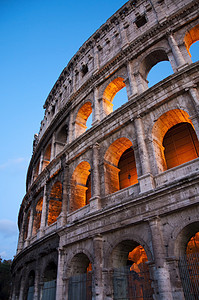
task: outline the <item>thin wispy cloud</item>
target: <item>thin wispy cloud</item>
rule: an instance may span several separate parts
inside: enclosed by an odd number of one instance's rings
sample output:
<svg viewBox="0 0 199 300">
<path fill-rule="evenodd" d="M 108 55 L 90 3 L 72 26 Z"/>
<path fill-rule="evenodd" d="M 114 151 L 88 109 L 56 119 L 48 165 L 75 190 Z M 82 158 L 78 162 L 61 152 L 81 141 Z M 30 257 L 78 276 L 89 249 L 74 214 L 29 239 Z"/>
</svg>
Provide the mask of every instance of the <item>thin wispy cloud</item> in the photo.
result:
<svg viewBox="0 0 199 300">
<path fill-rule="evenodd" d="M 23 165 L 22 164 L 27 162 L 27 159 L 22 157 L 18 157 L 20 158 L 10 159 L 8 160 L 4 163 L 0 164 L 0 169 L 5 169 L 15 166 Z"/>
<path fill-rule="evenodd" d="M 5 238 L 9 238 L 13 236 L 16 236 L 18 232 L 17 226 L 15 222 L 8 220 L 4 219 L 6 220 L 0 220 L 0 235 L 1 235 Z"/>
</svg>

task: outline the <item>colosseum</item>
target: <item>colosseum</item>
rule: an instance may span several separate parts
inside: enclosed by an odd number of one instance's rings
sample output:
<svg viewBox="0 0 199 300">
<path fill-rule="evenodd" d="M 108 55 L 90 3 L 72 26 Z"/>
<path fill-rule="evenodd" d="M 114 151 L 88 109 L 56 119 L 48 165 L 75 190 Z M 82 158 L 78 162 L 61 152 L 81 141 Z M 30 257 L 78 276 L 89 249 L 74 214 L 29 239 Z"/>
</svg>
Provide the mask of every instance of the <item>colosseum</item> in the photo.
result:
<svg viewBox="0 0 199 300">
<path fill-rule="evenodd" d="M 155 299 L 168 300 L 199 299 L 199 117 L 199 62 L 193 63 L 190 53 L 190 46 L 199 39 L 199 2 L 195 0 L 130 0 L 112 16 L 84 43 L 65 68 L 50 92 L 44 104 L 45 113 L 39 133 L 35 135 L 33 143 L 33 153 L 27 173 L 26 193 L 21 205 L 18 218 L 19 234 L 18 248 L 12 267 L 12 300 L 65 300 L 113 300 Z M 167 60 L 173 73 L 149 88 L 147 77 L 149 72 L 157 63 Z M 115 109 L 113 99 L 120 90 L 126 90 L 127 101 Z M 91 127 L 87 122 L 92 115 Z"/>
</svg>

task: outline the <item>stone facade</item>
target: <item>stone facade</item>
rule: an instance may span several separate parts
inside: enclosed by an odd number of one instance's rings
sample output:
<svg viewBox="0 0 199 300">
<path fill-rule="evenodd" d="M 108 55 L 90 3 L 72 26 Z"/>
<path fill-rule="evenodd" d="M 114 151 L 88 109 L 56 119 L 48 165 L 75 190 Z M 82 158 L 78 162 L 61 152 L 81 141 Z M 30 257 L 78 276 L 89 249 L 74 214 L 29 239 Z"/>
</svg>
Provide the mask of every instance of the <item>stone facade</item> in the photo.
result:
<svg viewBox="0 0 199 300">
<path fill-rule="evenodd" d="M 198 156 L 199 122 L 199 62 L 192 63 L 189 51 L 191 44 L 199 40 L 199 2 L 190 0 L 161 0 L 157 1 L 139 0 L 129 1 L 99 28 L 82 46 L 63 71 L 50 93 L 44 105 L 45 113 L 39 133 L 34 139 L 32 156 L 27 175 L 27 192 L 21 204 L 18 221 L 19 229 L 19 239 L 17 253 L 12 266 L 13 283 L 11 300 L 33 299 L 67 299 L 71 300 L 86 299 L 120 299 L 114 283 L 115 270 L 126 265 L 129 253 L 141 246 L 146 254 L 152 295 L 146 299 L 186 299 L 179 269 L 179 258 L 186 254 L 187 243 L 199 230 L 199 160 Z M 189 157 L 186 151 L 185 158 L 170 168 L 166 156 L 165 135 L 179 124 L 187 124 L 187 130 L 193 130 L 192 136 L 197 155 Z M 174 73 L 149 89 L 147 76 L 153 65 L 165 60 L 170 62 Z M 90 293 L 85 296 L 71 296 L 71 278 L 81 274 L 90 274 Z M 116 93 L 126 86 L 128 101 L 117 110 L 112 110 L 112 101 Z M 134 155 L 131 172 L 124 171 L 124 186 L 121 190 L 122 156 L 127 149 L 130 156 Z M 54 279 L 55 287 L 49 287 L 57 295 L 47 298 L 45 288 Z M 92 126 L 87 131 L 86 122 L 92 112 Z M 139 299 L 132 298 L 126 294 L 125 299 Z M 128 185 L 128 179 L 133 181 Z"/>
</svg>

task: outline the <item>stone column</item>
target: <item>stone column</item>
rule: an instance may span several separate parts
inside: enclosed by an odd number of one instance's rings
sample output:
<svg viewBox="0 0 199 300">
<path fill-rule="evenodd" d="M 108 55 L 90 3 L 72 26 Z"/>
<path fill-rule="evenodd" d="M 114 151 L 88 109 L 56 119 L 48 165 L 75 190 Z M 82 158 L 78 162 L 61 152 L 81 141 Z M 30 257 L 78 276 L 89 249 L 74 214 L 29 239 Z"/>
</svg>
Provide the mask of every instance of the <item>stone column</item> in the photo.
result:
<svg viewBox="0 0 199 300">
<path fill-rule="evenodd" d="M 23 300 L 24 299 L 24 295 L 25 283 L 25 278 L 23 277 L 21 281 L 20 287 L 19 296 L 18 300 Z"/>
<path fill-rule="evenodd" d="M 70 113 L 69 125 L 68 132 L 68 143 L 71 143 L 73 140 L 74 136 L 73 131 L 74 133 L 74 126 L 73 117 L 73 113 L 71 110 Z"/>
<path fill-rule="evenodd" d="M 61 226 L 65 226 L 67 224 L 67 220 L 68 204 L 69 187 L 68 180 L 69 182 L 69 165 L 66 163 L 64 163 L 64 178 L 63 183 L 62 206 L 61 219 L 62 217 Z"/>
<path fill-rule="evenodd" d="M 134 76 L 137 88 L 137 93 L 140 94 L 144 92 L 148 87 L 148 84 L 146 83 L 144 83 L 144 81 L 140 73 L 141 72 L 136 72 L 132 75 Z"/>
<path fill-rule="evenodd" d="M 25 224 L 26 214 L 27 213 L 23 212 L 23 218 L 21 228 L 19 234 L 18 245 L 17 250 L 17 254 L 23 249 L 24 243 L 24 230 Z"/>
<path fill-rule="evenodd" d="M 98 87 L 95 87 L 94 90 L 94 111 L 93 116 L 92 125 L 94 125 L 98 122 L 100 121 L 100 114 L 99 99 L 99 91 Z"/>
<path fill-rule="evenodd" d="M 59 248 L 58 251 L 58 260 L 57 275 L 56 292 L 56 299 L 60 299 L 58 300 L 65 299 L 65 295 L 63 295 L 63 285 L 64 269 L 64 254 L 65 254 L 63 249 Z"/>
<path fill-rule="evenodd" d="M 170 276 L 166 262 L 166 253 L 163 240 L 163 236 L 162 232 L 160 219 L 157 216 L 156 218 L 149 220 L 149 226 L 150 226 L 152 242 L 155 265 L 154 271 L 155 279 L 156 280 L 157 280 L 158 285 L 158 289 L 159 295 L 158 300 L 173 300 L 171 288 Z"/>
<path fill-rule="evenodd" d="M 125 82 L 126 85 L 128 98 L 132 97 L 130 96 L 135 96 L 137 93 L 137 86 L 134 74 L 133 75 L 133 70 L 132 65 L 130 61 L 128 61 L 127 66 L 128 82 L 128 84 Z"/>
<path fill-rule="evenodd" d="M 52 161 L 54 159 L 55 155 L 55 132 L 54 132 L 52 137 L 51 148 L 51 152 L 50 161 Z"/>
<path fill-rule="evenodd" d="M 190 116 L 190 118 L 194 126 L 195 130 L 198 140 L 199 140 L 199 123 L 198 119 L 199 113 L 199 94 L 197 88 L 193 87 L 191 87 L 184 90 L 186 91 L 188 90 L 190 97 L 193 103 L 194 108 L 196 113 L 194 115 Z"/>
<path fill-rule="evenodd" d="M 33 223 L 34 219 L 33 221 L 34 217 L 33 212 L 33 207 L 31 207 L 30 215 L 28 227 L 28 231 L 27 240 L 30 240 L 32 236 Z"/>
<path fill-rule="evenodd" d="M 172 51 L 174 57 L 178 68 L 184 66 L 186 63 L 178 46 L 178 45 L 171 32 L 169 32 L 167 33 L 168 39 L 168 41 Z"/>
<path fill-rule="evenodd" d="M 137 142 L 138 146 L 138 150 L 140 158 L 141 168 L 141 177 L 140 175 L 138 179 L 140 186 L 140 190 L 141 192 L 145 192 L 150 190 L 154 188 L 154 184 L 153 177 L 150 170 L 149 160 L 149 156 L 147 150 L 145 141 L 145 137 L 142 119 L 141 118 L 139 115 L 134 121 L 136 132 Z"/>
<path fill-rule="evenodd" d="M 44 186 L 43 199 L 42 211 L 41 218 L 40 231 L 41 237 L 44 233 L 45 227 L 46 227 L 47 211 L 47 190 L 46 183 Z"/>
<path fill-rule="evenodd" d="M 42 149 L 41 153 L 39 166 L 39 170 L 38 174 L 40 174 L 42 171 L 43 164 L 44 150 Z"/>
<path fill-rule="evenodd" d="M 94 257 L 94 282 L 95 292 L 94 299 L 97 300 L 103 300 L 104 298 L 103 291 L 102 272 L 103 253 L 103 240 L 101 235 L 97 235 L 99 236 L 94 237 L 93 241 Z"/>
<path fill-rule="evenodd" d="M 33 300 L 38 300 L 39 298 L 39 287 L 40 273 L 40 269 L 37 267 L 35 274 L 34 290 L 34 295 Z"/>
<path fill-rule="evenodd" d="M 101 208 L 100 197 L 100 185 L 99 166 L 99 144 L 96 143 L 93 147 L 92 150 L 92 170 L 91 177 L 92 175 L 91 182 L 91 186 L 92 196 L 90 200 L 90 211 L 94 211 L 99 209 Z"/>
</svg>

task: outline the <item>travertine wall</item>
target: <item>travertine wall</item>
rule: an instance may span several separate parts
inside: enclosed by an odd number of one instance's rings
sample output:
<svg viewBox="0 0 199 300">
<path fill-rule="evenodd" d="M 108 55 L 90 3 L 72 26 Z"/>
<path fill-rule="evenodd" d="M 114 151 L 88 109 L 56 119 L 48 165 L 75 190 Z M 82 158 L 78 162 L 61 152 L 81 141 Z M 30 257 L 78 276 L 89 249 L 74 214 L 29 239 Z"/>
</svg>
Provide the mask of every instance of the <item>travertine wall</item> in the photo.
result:
<svg viewBox="0 0 199 300">
<path fill-rule="evenodd" d="M 113 270 L 122 255 L 118 250 L 134 248 L 141 245 L 146 252 L 153 291 L 153 299 L 185 299 L 178 266 L 179 257 L 185 254 L 187 242 L 199 231 L 198 211 L 199 191 L 198 177 L 199 173 L 199 158 L 193 159 L 168 170 L 164 154 L 163 140 L 167 131 L 175 125 L 183 122 L 191 124 L 199 140 L 199 62 L 193 63 L 189 54 L 189 46 L 199 38 L 198 22 L 199 2 L 190 0 L 176 1 L 167 0 L 155 1 L 129 1 L 92 35 L 82 46 L 63 71 L 50 93 L 44 105 L 45 111 L 39 134 L 35 135 L 33 152 L 27 175 L 27 192 L 21 204 L 19 215 L 19 240 L 17 254 L 12 265 L 13 283 L 12 299 L 26 299 L 28 291 L 28 278 L 34 278 L 34 299 L 41 299 L 45 270 L 53 264 L 57 266 L 56 299 L 68 299 L 68 289 L 70 277 L 76 274 L 84 273 L 90 262 L 92 266 L 92 291 L 93 299 L 114 299 Z M 118 166 L 122 154 L 132 146 L 134 153 L 137 176 L 136 183 L 120 190 L 119 175 L 120 170 Z M 152 67 L 159 62 L 165 60 L 170 62 L 174 73 L 149 89 L 147 76 Z M 125 86 L 129 101 L 113 112 L 112 100 L 116 93 Z M 92 111 L 92 127 L 86 131 L 86 122 Z M 91 199 L 85 194 L 90 187 L 88 181 L 89 173 L 91 177 Z"/>
</svg>

